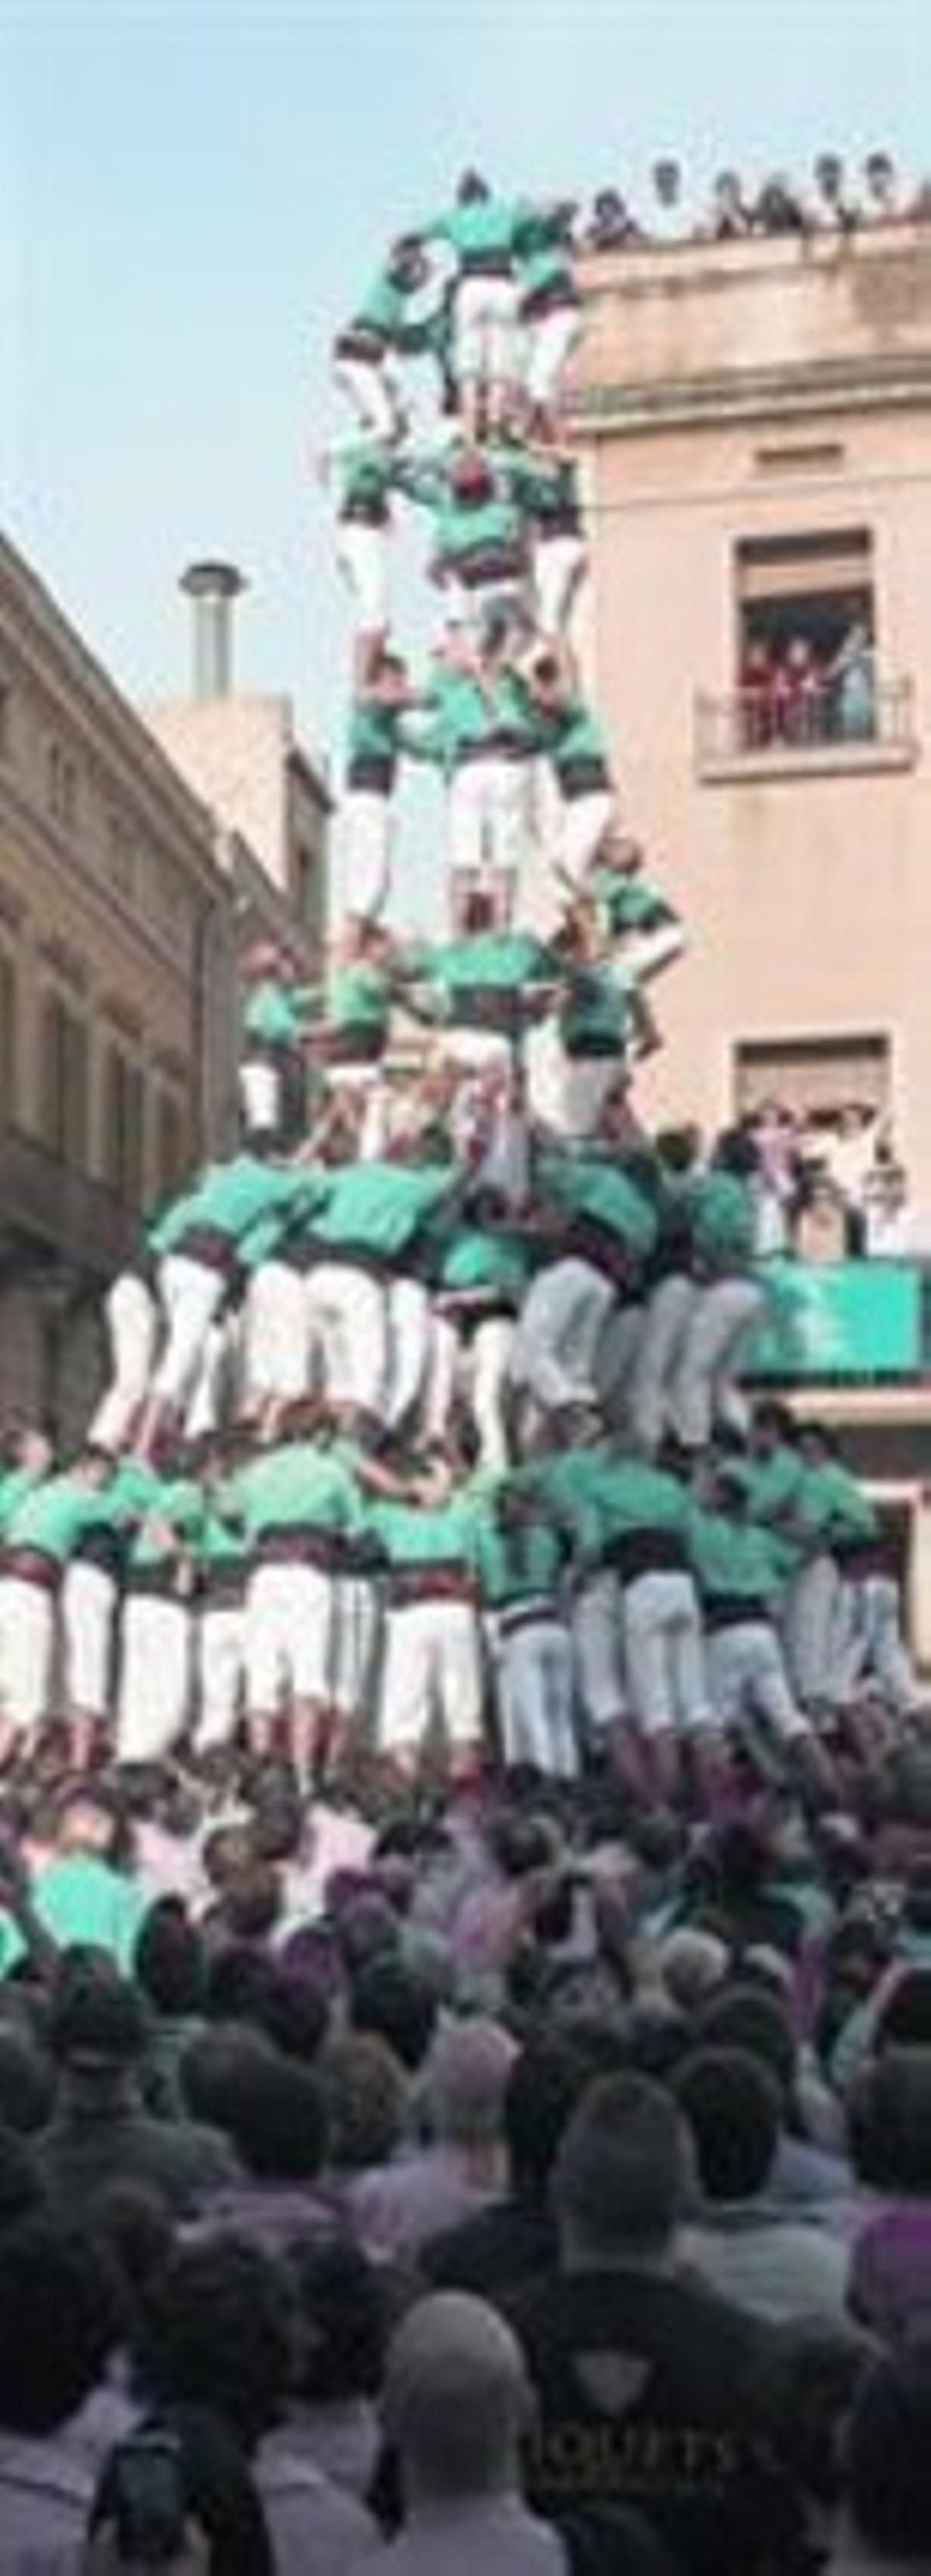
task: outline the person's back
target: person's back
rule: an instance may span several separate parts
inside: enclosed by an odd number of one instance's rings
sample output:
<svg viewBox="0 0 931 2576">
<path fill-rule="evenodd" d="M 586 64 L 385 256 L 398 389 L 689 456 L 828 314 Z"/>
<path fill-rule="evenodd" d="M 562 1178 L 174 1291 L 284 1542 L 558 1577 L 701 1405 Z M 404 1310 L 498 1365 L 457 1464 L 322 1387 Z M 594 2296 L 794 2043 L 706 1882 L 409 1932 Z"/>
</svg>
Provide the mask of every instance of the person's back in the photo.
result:
<svg viewBox="0 0 931 2576">
<path fill-rule="evenodd" d="M 675 2075 L 675 2095 L 692 2131 L 702 2192 L 701 2208 L 681 2239 L 686 2257 L 720 2295 L 745 2313 L 779 2325 L 815 2317 L 841 2328 L 846 2315 L 847 2255 L 842 2242 L 800 2212 L 796 2215 L 769 2202 L 768 2185 L 780 2141 L 781 2097 L 775 2076 L 746 2050 L 701 2047 L 691 2052 Z"/>
<path fill-rule="evenodd" d="M 376 2576 L 379 2566 L 390 2576 L 567 2576 L 567 2555 L 554 2530 L 528 2511 L 519 2492 L 518 2444 L 532 2412 L 532 2398 L 516 2341 L 504 2321 L 478 2299 L 443 2292 L 418 2303 L 397 2330 L 389 2352 L 383 2412 L 386 2435 L 399 2471 L 405 2521 L 398 2537 L 387 2548 L 362 2559 L 356 2576 Z"/>
<path fill-rule="evenodd" d="M 777 2340 L 693 2276 L 677 2272 L 675 2227 L 687 2170 L 683 2132 L 674 2104 L 647 2079 L 623 2075 L 597 2082 L 570 2123 L 555 2167 L 553 2195 L 560 2241 L 560 2274 L 527 2285 L 505 2303 L 525 2350 L 540 2416 L 530 2455 L 530 2491 L 539 2511 L 554 2514 L 612 2503 L 637 2508 L 693 2576 L 756 2576 L 772 2563 L 790 2569 L 798 2516 L 787 2482 L 766 2452 L 765 2372 Z"/>
<path fill-rule="evenodd" d="M 189 2121 L 171 2123 L 151 2117 L 143 2108 L 136 2078 L 145 2044 L 145 2021 L 137 1992 L 105 1965 L 66 1962 L 52 2012 L 51 2045 L 58 2072 L 58 2094 L 51 2120 L 35 2141 L 36 2162 L 52 2198 L 71 2215 L 85 2213 L 103 2188 L 113 2181 L 136 2180 L 156 2188 L 177 2216 L 192 2215 L 212 2193 L 235 2179 L 239 2167 L 222 2137 Z"/>
</svg>

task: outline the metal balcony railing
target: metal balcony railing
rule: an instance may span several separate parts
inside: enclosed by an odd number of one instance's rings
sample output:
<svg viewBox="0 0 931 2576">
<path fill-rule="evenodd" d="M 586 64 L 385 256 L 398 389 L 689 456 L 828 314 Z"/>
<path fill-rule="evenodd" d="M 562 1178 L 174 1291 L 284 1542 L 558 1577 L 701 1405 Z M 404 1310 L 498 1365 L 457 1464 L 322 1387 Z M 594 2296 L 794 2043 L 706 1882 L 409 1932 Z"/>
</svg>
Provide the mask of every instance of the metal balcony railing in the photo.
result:
<svg viewBox="0 0 931 2576">
<path fill-rule="evenodd" d="M 908 678 L 876 683 L 853 722 L 832 683 L 814 684 L 797 694 L 782 696 L 750 688 L 719 697 L 699 692 L 695 704 L 696 763 L 700 777 L 741 771 L 778 774 L 807 768 L 828 772 L 856 767 L 908 765 L 917 755 L 913 681 Z"/>
</svg>

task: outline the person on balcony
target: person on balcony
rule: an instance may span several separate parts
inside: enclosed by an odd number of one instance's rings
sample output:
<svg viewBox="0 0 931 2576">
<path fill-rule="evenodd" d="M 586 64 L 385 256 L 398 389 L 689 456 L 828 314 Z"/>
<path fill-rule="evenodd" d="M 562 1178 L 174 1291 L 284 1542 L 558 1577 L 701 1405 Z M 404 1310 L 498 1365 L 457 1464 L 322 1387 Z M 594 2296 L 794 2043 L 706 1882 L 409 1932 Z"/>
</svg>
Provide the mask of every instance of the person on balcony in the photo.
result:
<svg viewBox="0 0 931 2576">
<path fill-rule="evenodd" d="M 794 747 L 808 746 L 822 737 L 824 729 L 823 679 L 811 643 L 801 634 L 790 639 L 783 658 L 773 673 L 771 692 L 774 732 L 779 741 Z"/>
<path fill-rule="evenodd" d="M 831 730 L 844 740 L 871 739 L 876 733 L 876 700 L 875 655 L 866 624 L 856 620 L 849 628 L 834 659 L 828 666 L 826 676 L 829 692 Z"/>
</svg>

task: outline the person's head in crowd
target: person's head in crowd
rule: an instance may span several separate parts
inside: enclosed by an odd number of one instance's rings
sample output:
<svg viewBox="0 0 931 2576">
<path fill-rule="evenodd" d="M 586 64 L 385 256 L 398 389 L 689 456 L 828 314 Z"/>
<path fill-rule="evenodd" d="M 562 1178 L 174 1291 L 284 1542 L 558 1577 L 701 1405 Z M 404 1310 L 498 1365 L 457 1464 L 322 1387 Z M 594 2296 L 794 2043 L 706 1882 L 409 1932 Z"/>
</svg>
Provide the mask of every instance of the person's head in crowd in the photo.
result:
<svg viewBox="0 0 931 2576">
<path fill-rule="evenodd" d="M 234 1818 L 230 1817 L 214 1824 L 204 1836 L 201 1854 L 202 1867 L 208 1884 L 221 1907 L 228 1887 L 248 1868 L 252 1854 L 250 1818 L 244 1812 Z"/>
<path fill-rule="evenodd" d="M 351 1995 L 351 2017 L 354 2030 L 382 2037 L 407 2072 L 414 2075 L 426 2060 L 437 2024 L 439 2007 L 435 1986 L 400 1956 L 388 1953 L 371 1961 L 354 1980 Z"/>
<path fill-rule="evenodd" d="M 136 2075 L 145 2046 L 148 2026 L 143 2001 L 135 1986 L 101 1953 L 67 1952 L 59 1966 L 49 2019 L 49 2046 L 61 2083 L 70 2098 L 90 2093 L 99 2104 L 106 2095 L 121 2097 Z"/>
<path fill-rule="evenodd" d="M 729 1955 L 726 1943 L 713 1933 L 694 1926 L 683 1926 L 666 1935 L 660 1945 L 657 1962 L 664 1987 L 672 2003 L 686 2016 L 693 2014 L 722 1986 L 727 1976 Z"/>
<path fill-rule="evenodd" d="M 155 2014 L 163 2018 L 193 2019 L 200 2015 L 204 2006 L 206 1986 L 203 1944 L 196 1926 L 191 1923 L 183 1903 L 175 1898 L 166 1898 L 151 1907 L 142 1925 L 134 1955 L 134 1977 Z"/>
<path fill-rule="evenodd" d="M 931 2560 L 931 2330 L 924 2330 L 906 2347 L 876 2359 L 855 2399 L 847 2436 L 844 2493 L 846 2513 L 831 2564 L 835 2576 L 885 2576 L 904 2576 L 904 2571 L 925 2572 Z"/>
<path fill-rule="evenodd" d="M 754 1138 L 738 1126 L 720 1132 L 713 1150 L 712 1160 L 716 1169 L 724 1171 L 735 1178 L 749 1180 L 758 1167 L 759 1156 Z"/>
<path fill-rule="evenodd" d="M 680 205 L 682 193 L 682 178 L 681 167 L 675 159 L 663 156 L 654 162 L 651 175 L 654 193 L 660 206 L 667 210 Z"/>
<path fill-rule="evenodd" d="M 383 1891 L 372 1887 L 361 1887 L 335 1910 L 334 1928 L 338 1949 L 346 1974 L 352 1979 L 375 1960 L 397 1952 L 401 1939 L 401 1925 L 398 1915 Z"/>
<path fill-rule="evenodd" d="M 233 2429 L 248 2456 L 283 2416 L 297 2355 L 297 2311 L 286 2267 L 260 2247 L 230 2234 L 178 2246 L 162 2275 L 159 2291 L 150 2311 L 142 2360 L 145 2382 L 157 2405 L 205 2407 L 215 2412 Z"/>
<path fill-rule="evenodd" d="M 208 2020 L 221 2022 L 242 2021 L 267 2033 L 273 2010 L 272 1999 L 278 1973 L 275 1960 L 262 1949 L 254 1947 L 249 1940 L 224 1940 L 208 1961 L 205 1989 L 205 2007 Z"/>
<path fill-rule="evenodd" d="M 697 2016 L 694 2028 L 695 2041 L 703 2049 L 745 2051 L 766 2069 L 775 2081 L 785 2116 L 793 2103 L 797 2063 L 797 2047 L 789 2013 L 776 1996 L 760 1984 L 742 1979 L 713 1994 Z"/>
<path fill-rule="evenodd" d="M 210 2025 L 189 2040 L 181 2056 L 180 2075 L 182 2097 L 189 2116 L 232 2135 L 242 2091 L 260 2080 L 260 2074 L 274 2058 L 273 2043 L 256 2027 L 235 2020 Z"/>
<path fill-rule="evenodd" d="M 547 2031 L 529 2039 L 513 2063 L 507 2079 L 503 2115 L 511 2193 L 518 2198 L 542 2207 L 545 2203 L 555 2159 L 569 2119 L 594 2071 L 583 2040 L 577 2045 L 573 2035 Z"/>
<path fill-rule="evenodd" d="M 383 2412 L 386 2437 L 399 2459 L 403 2492 L 410 2508 L 452 2506 L 519 2491 L 519 2447 L 532 2419 L 532 2397 L 521 2349 L 508 2324 L 482 2301 L 462 2293 L 441 2292 L 417 2302 L 396 2331 L 388 2352 Z"/>
<path fill-rule="evenodd" d="M 517 2055 L 516 2043 L 500 2024 L 483 2017 L 448 2024 L 438 2035 L 425 2070 L 424 2088 L 428 2119 L 435 2143 L 499 2178 L 502 2160 L 506 2087 Z"/>
<path fill-rule="evenodd" d="M 29 2216 L 46 2206 L 45 2186 L 28 2139 L 4 2121 L 0 2126 L 0 2235 Z"/>
<path fill-rule="evenodd" d="M 591 2087 L 569 2122 L 556 2159 L 551 2191 L 563 2268 L 571 2270 L 663 2264 L 670 2252 L 685 2198 L 689 2172 L 688 2136 L 680 2112 L 667 2091 L 639 2073 L 623 2073 L 600 2080 Z"/>
<path fill-rule="evenodd" d="M 848 2138 L 854 2168 L 861 2183 L 882 2194 L 931 2196 L 931 2048 L 890 2045 L 862 2069 L 853 2082 L 847 2101 Z"/>
<path fill-rule="evenodd" d="M 905 1966 L 897 1973 L 884 1998 L 873 2033 L 873 2049 L 876 2054 L 890 2048 L 931 2048 L 931 1967 Z"/>
<path fill-rule="evenodd" d="M 4 2433 L 42 2438 L 57 2431 L 74 2417 L 104 2380 L 125 2326 L 119 2276 L 104 2247 L 85 2228 L 78 2232 L 51 2212 L 35 2211 L 4 2233 L 0 2266 L 0 2425 Z"/>
<path fill-rule="evenodd" d="M 749 2201 L 763 2190 L 775 2159 L 781 2128 L 782 2104 L 777 2081 L 759 2059 L 740 2049 L 707 2047 L 689 2053 L 672 2079 L 675 2097 L 689 2127 L 694 2142 L 699 2179 L 703 2195 L 712 2204 Z"/>
<path fill-rule="evenodd" d="M 295 2401 L 304 2407 L 338 2406 L 358 2397 L 375 2398 L 381 2389 L 384 2369 L 387 2323 L 386 2302 L 376 2268 L 351 2241 L 343 2237 L 324 2240 L 306 2233 L 294 2236 L 287 2245 L 287 2258 L 298 2301 L 300 2323 L 299 2354 L 294 2390 Z"/>
<path fill-rule="evenodd" d="M 271 2049 L 266 2057 L 243 2061 L 238 2093 L 231 2104 L 227 2127 L 245 2172 L 259 2182 L 306 2183 L 316 2179 L 323 2165 L 326 2143 L 326 2110 L 323 2089 L 313 2071 Z"/>
<path fill-rule="evenodd" d="M 232 1940 L 258 1944 L 270 1939 L 281 1919 L 283 1900 L 281 1880 L 276 1865 L 250 1851 L 242 1868 L 231 1871 L 226 1883 L 222 1900 L 222 1917 Z"/>
<path fill-rule="evenodd" d="M 780 1448 L 795 1446 L 797 1429 L 795 1417 L 789 1407 L 778 1400 L 768 1398 L 759 1401 L 754 1405 L 750 1433 L 750 1446 L 753 1454 L 766 1459 Z"/>
<path fill-rule="evenodd" d="M 44 2126 L 51 2114 L 55 2088 L 54 2070 L 47 2052 L 23 2021 L 6 2018 L 0 2020 L 0 2122 L 28 2137 Z"/>
<path fill-rule="evenodd" d="M 303 1855 L 308 1829 L 304 1802 L 289 1775 L 272 1765 L 256 1781 L 252 1797 L 252 1812 L 249 1832 L 251 1848 L 255 1859 L 267 1865 L 283 1866 L 296 1860 Z"/>
<path fill-rule="evenodd" d="M 878 215 L 888 216 L 898 211 L 898 183 L 894 165 L 890 155 L 885 150 L 875 149 L 868 154 L 863 166 L 863 175 L 869 198 Z"/>
<path fill-rule="evenodd" d="M 330 2041 L 320 2057 L 320 2074 L 327 2108 L 328 2162 L 334 2173 L 350 2175 L 389 2163 L 402 2142 L 408 2088 L 401 2067 L 387 2044 L 375 2035 L 353 2034 Z"/>
</svg>

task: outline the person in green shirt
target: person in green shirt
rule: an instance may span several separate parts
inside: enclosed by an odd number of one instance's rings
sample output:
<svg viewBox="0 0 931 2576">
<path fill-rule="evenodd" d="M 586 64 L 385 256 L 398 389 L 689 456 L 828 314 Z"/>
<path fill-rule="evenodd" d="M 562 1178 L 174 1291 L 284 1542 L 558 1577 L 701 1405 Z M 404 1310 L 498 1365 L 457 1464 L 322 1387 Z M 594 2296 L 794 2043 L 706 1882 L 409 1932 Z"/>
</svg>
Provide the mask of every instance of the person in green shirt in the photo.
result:
<svg viewBox="0 0 931 2576">
<path fill-rule="evenodd" d="M 245 1605 L 248 1559 L 244 1522 L 227 1490 L 230 1456 L 220 1443 L 203 1465 L 204 1512 L 192 1546 L 196 1627 L 196 1721 L 192 1746 L 198 1757 L 207 1757 L 209 1763 L 229 1755 L 244 1708 L 245 1644 Z"/>
<path fill-rule="evenodd" d="M 162 1764 L 187 1732 L 191 1719 L 194 1559 L 205 1508 L 201 1485 L 190 1476 L 173 1470 L 162 1474 L 147 1468 L 148 1483 L 137 1492 L 134 1525 L 125 1572 L 117 1701 L 116 1750 L 119 1763 L 146 1768 Z"/>
<path fill-rule="evenodd" d="M 559 872 L 574 901 L 583 893 L 589 873 L 616 823 L 617 799 L 604 731 L 563 666 L 563 657 L 549 645 L 531 655 L 525 675 L 541 733 L 542 745 L 559 792 L 562 814 Z"/>
<path fill-rule="evenodd" d="M 669 1388 L 669 1410 L 673 1430 L 684 1450 L 700 1454 L 708 1448 L 716 1421 L 744 1434 L 750 1417 L 738 1384 L 739 1366 L 746 1344 L 765 1313 L 767 1301 L 765 1286 L 753 1270 L 756 1222 L 751 1180 L 757 1156 L 751 1139 L 738 1129 L 721 1136 L 706 1169 L 697 1173 L 689 1188 L 692 1273 L 698 1289 L 685 1324 Z"/>
<path fill-rule="evenodd" d="M 530 1215 L 537 1209 L 551 1233 L 555 1257 L 537 1270 L 522 1309 L 512 1353 L 511 1378 L 527 1422 L 545 1425 L 551 1437 L 576 1434 L 597 1410 L 599 1354 L 609 1322 L 623 1304 L 635 1300 L 641 1270 L 655 1243 L 659 1220 L 647 1196 L 613 1155 L 598 1160 L 590 1147 L 538 1157 Z"/>
<path fill-rule="evenodd" d="M 590 868 L 583 889 L 586 902 L 591 904 L 607 944 L 620 952 L 621 962 L 645 983 L 677 960 L 686 945 L 682 922 L 672 903 L 644 873 L 643 854 L 639 846 L 624 835 L 607 835 Z"/>
<path fill-rule="evenodd" d="M 246 1704 L 250 1744 L 256 1757 L 268 1755 L 283 1722 L 292 1760 L 305 1780 L 326 1759 L 334 1724 L 333 1682 L 337 1580 L 342 1567 L 344 1542 L 358 1535 L 363 1525 L 363 1501 L 344 1448 L 323 1436 L 310 1434 L 316 1409 L 305 1405 L 292 1407 L 276 1445 L 255 1450 L 226 1487 L 227 1508 L 236 1512 L 244 1531 L 249 1563 L 245 1616 Z"/>
<path fill-rule="evenodd" d="M 557 1529 L 539 1510 L 535 1497 L 515 1478 L 506 1477 L 489 1488 L 478 1529 L 476 1561 L 481 1602 L 492 1616 L 503 1757 L 509 1769 L 535 1771 L 545 1778 L 574 1782 L 578 1773 L 578 1754 L 573 1717 L 575 1675 L 572 1640 L 560 1593 L 566 1551 Z"/>
<path fill-rule="evenodd" d="M 459 273 L 456 290 L 453 362 L 460 412 L 468 434 L 474 437 L 501 427 L 515 414 L 520 390 L 520 283 L 516 262 L 521 229 L 532 210 L 529 204 L 496 197 L 481 174 L 471 169 L 460 179 L 454 204 L 422 229 L 422 239 L 441 242 L 455 254 Z"/>
<path fill-rule="evenodd" d="M 576 208 L 571 202 L 530 209 L 517 231 L 517 250 L 521 291 L 521 321 L 530 341 L 524 372 L 529 434 L 552 438 L 558 435 L 560 394 L 565 373 L 582 328 L 581 298 L 574 279 L 572 259 L 572 226 Z"/>
<path fill-rule="evenodd" d="M 245 986 L 239 1083 L 240 1108 L 244 1140 L 251 1149 L 271 1153 L 293 1143 L 303 1132 L 306 1114 L 306 1090 L 303 1049 L 307 1023 L 307 996 L 297 988 L 285 952 L 263 941 L 254 947 L 241 966 Z"/>
<path fill-rule="evenodd" d="M 425 1409 L 429 1444 L 442 1447 L 448 1439 L 456 1407 L 464 1407 L 477 1447 L 479 1468 L 492 1472 L 504 1471 L 510 1463 L 511 1441 L 506 1394 L 517 1316 L 535 1265 L 535 1245 L 529 1231 L 495 1215 L 493 1222 L 479 1203 L 438 1222 L 425 1239 L 421 1258 L 432 1297 L 433 1333 Z"/>
<path fill-rule="evenodd" d="M 768 1770 L 771 1748 L 779 1763 L 784 1755 L 803 1778 L 824 1788 L 828 1781 L 807 1719 L 792 1690 L 777 1619 L 782 1590 L 782 1565 L 778 1545 L 768 1530 L 751 1518 L 751 1481 L 742 1462 L 708 1465 L 689 1504 L 687 1544 L 702 1610 L 709 1689 L 717 1720 L 729 1738 L 747 1742 L 751 1755 L 758 1744 L 755 1723 L 761 1721 L 766 1732 L 758 1753 Z"/>
<path fill-rule="evenodd" d="M 392 441 L 402 433 L 403 413 L 393 359 L 404 348 L 411 301 L 429 281 L 430 262 L 419 242 L 404 236 L 393 245 L 386 264 L 365 292 L 349 324 L 343 327 L 334 344 L 335 379 L 352 403 L 364 432 L 382 441 Z"/>
<path fill-rule="evenodd" d="M 394 470 L 396 484 L 412 501 L 426 506 L 432 517 L 432 573 L 442 590 L 446 627 L 480 647 L 493 618 L 499 613 L 510 622 L 529 606 L 530 561 L 527 513 L 517 488 L 511 450 L 503 460 L 500 451 L 460 442 L 399 460 Z"/>
<path fill-rule="evenodd" d="M 482 1743 L 484 1680 L 477 1602 L 476 1550 L 479 1506 L 475 1492 L 467 1483 L 454 1490 L 448 1475 L 428 1475 L 413 1463 L 407 1473 L 388 1474 L 380 1462 L 366 1461 L 360 1474 L 375 1496 L 369 1514 L 371 1528 L 382 1549 L 386 1565 L 384 1644 L 376 1720 L 376 1746 L 390 1774 L 408 1780 L 418 1771 L 431 1721 L 442 1730 L 448 1776 L 459 1783 L 474 1779 Z"/>
<path fill-rule="evenodd" d="M 325 1394 L 344 1427 L 370 1441 L 378 1426 L 399 1424 L 417 1400 L 427 1369 L 431 1321 L 428 1296 L 416 1269 L 419 1240 L 425 1228 L 461 1187 L 461 1177 L 452 1161 L 423 1163 L 398 1156 L 347 1165 L 333 1172 L 324 1208 L 312 1219 L 310 1232 L 314 1257 L 307 1279 L 311 1329 L 321 1349 Z"/>
<path fill-rule="evenodd" d="M 467 927 L 472 899 L 493 893 L 495 922 L 503 928 L 510 923 L 516 893 L 529 842 L 531 773 L 539 748 L 539 731 L 527 690 L 508 662 L 499 634 L 481 664 L 461 662 L 451 650 L 436 661 L 420 726 L 420 755 L 437 763 L 447 784 L 446 845 L 451 884 L 453 921 L 457 931 Z"/>
<path fill-rule="evenodd" d="M 508 1061 L 510 1048 L 530 1023 L 544 1014 L 560 993 L 564 966 L 554 946 L 531 931 L 497 926 L 493 900 L 481 891 L 464 899 L 464 924 L 460 936 L 407 952 L 401 990 L 413 993 L 418 1016 L 437 1021 L 444 1033 L 444 1053 L 470 1070 Z"/>
<path fill-rule="evenodd" d="M 66 1568 L 82 1532 L 99 1517 L 101 1493 L 112 1472 L 110 1460 L 88 1451 L 71 1469 L 20 1485 L 6 1516 L 0 1558 L 0 1760 L 33 1737 L 48 1716 L 56 1636 L 56 1606 Z"/>
<path fill-rule="evenodd" d="M 382 647 L 373 651 L 364 687 L 357 687 L 349 709 L 338 830 L 342 892 L 346 910 L 354 921 L 380 921 L 391 893 L 393 800 L 402 750 L 413 758 L 419 754 L 419 735 L 409 712 L 419 704 L 403 657 Z"/>
<path fill-rule="evenodd" d="M 138 1455 L 150 1459 L 167 1431 L 184 1421 L 191 1437 L 194 1418 L 199 1428 L 210 1429 L 211 1404 L 201 1404 L 198 1381 L 205 1364 L 210 1396 L 218 1343 L 209 1339 L 240 1283 L 239 1246 L 259 1220 L 291 1202 L 294 1186 L 292 1169 L 244 1150 L 227 1162 L 210 1166 L 192 1191 L 149 1230 L 149 1245 L 158 1262 L 158 1289 L 164 1327 L 163 1348 L 138 1425 L 134 1446 Z"/>
</svg>

